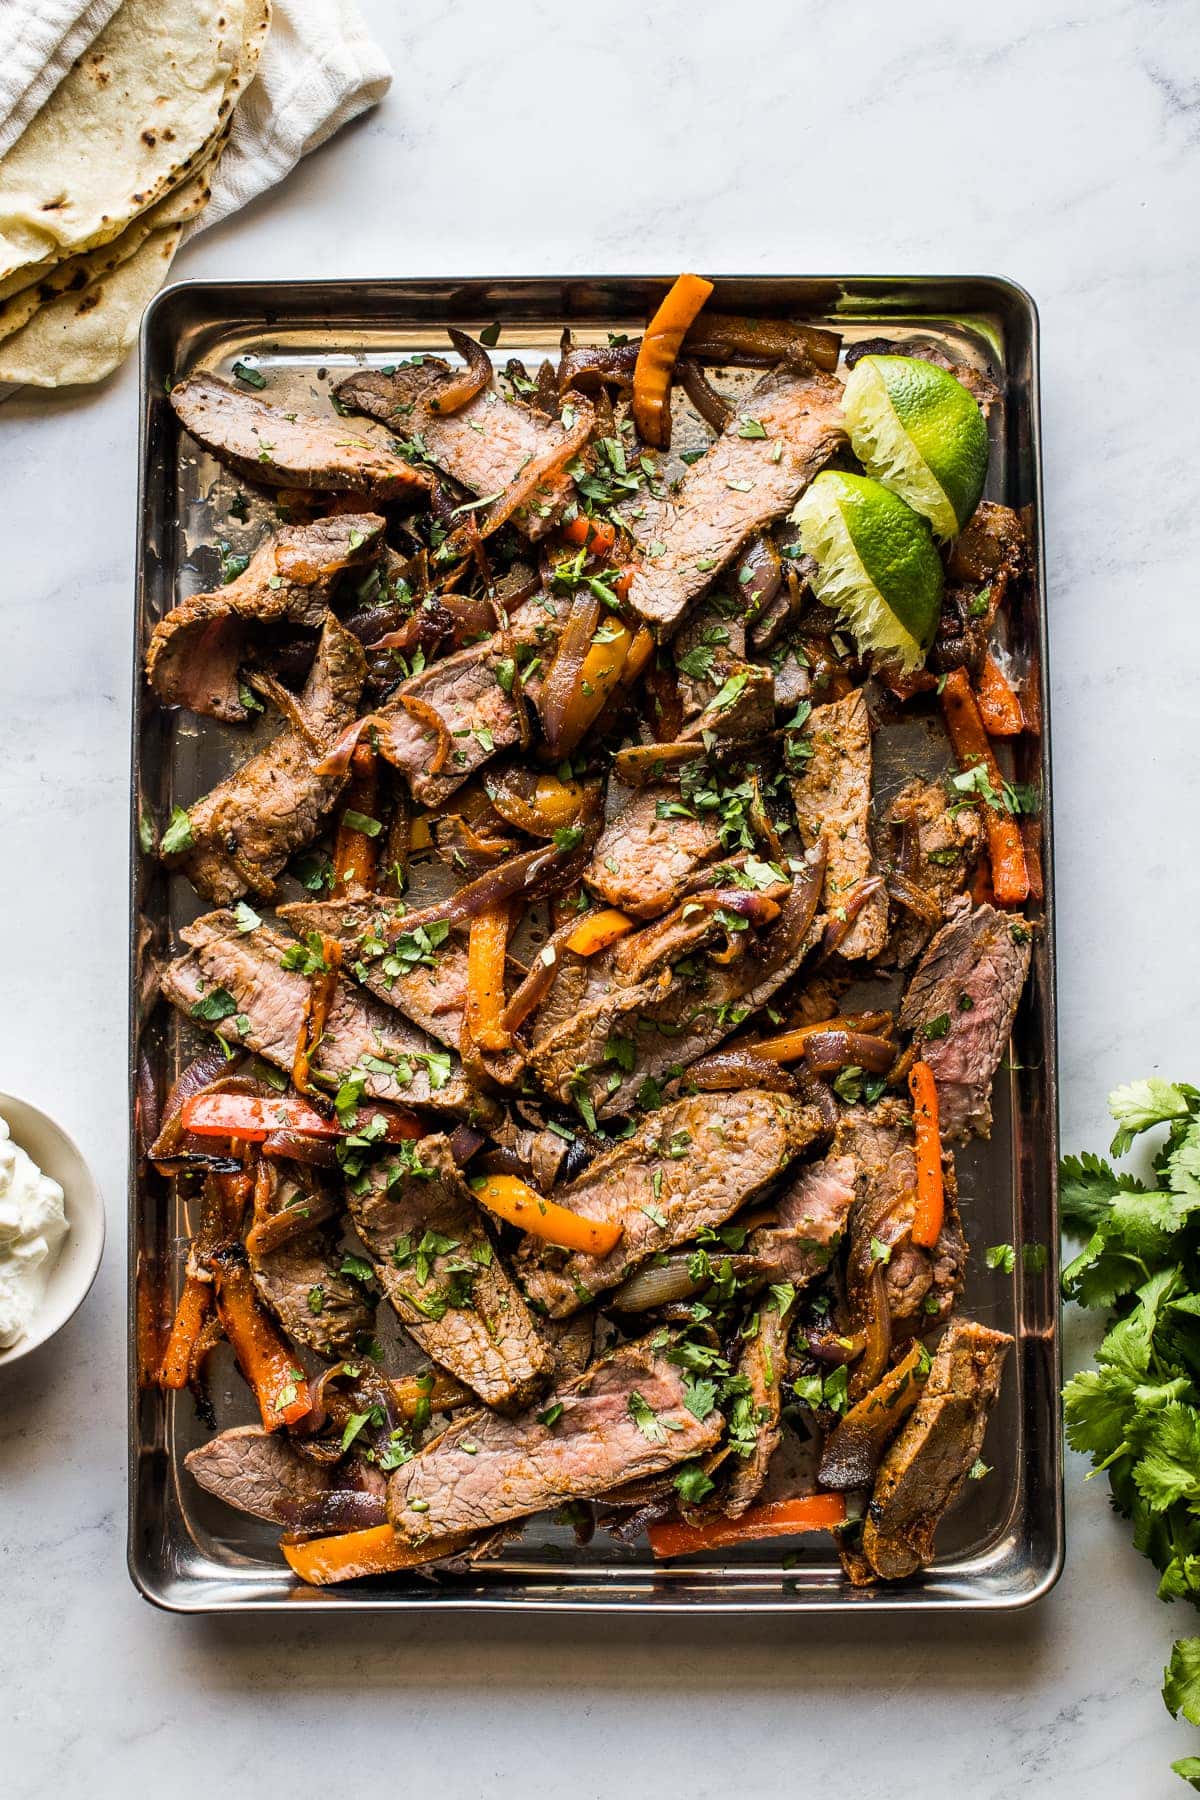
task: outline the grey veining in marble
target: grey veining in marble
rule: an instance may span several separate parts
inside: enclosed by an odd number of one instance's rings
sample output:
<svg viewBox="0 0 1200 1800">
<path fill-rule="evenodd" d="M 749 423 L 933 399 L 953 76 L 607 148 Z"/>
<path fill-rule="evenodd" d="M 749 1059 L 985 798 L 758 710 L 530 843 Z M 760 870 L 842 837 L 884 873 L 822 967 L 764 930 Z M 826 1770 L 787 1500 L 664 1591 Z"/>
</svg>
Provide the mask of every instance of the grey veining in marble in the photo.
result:
<svg viewBox="0 0 1200 1800">
<path fill-rule="evenodd" d="M 178 275 L 278 276 L 598 270 L 1001 271 L 1026 284 L 1041 305 L 1056 747 L 1064 1139 L 1070 1147 L 1103 1142 L 1103 1094 L 1115 1081 L 1155 1070 L 1196 1079 L 1200 878 L 1198 382 L 1200 27 L 1192 0 L 1017 0 L 987 10 L 955 0 L 632 5 L 363 0 L 397 67 L 392 96 L 270 195 L 181 255 Z M 1156 1602 L 1152 1577 L 1077 1457 L 1070 1460 L 1068 1573 L 1049 1601 L 1007 1621 L 836 1625 L 436 1622 L 303 1625 L 173 1620 L 145 1607 L 125 1578 L 122 1228 L 126 803 L 137 380 L 131 366 L 97 394 L 18 398 L 0 411 L 0 1084 L 49 1106 L 85 1148 L 111 1201 L 110 1251 L 92 1300 L 59 1342 L 0 1381 L 0 1789 L 9 1799 L 303 1795 L 353 1786 L 465 1800 L 503 1788 L 526 1797 L 624 1798 L 886 1791 L 890 1800 L 1151 1799 L 1185 1791 L 1167 1768 L 1198 1736 L 1166 1715 L 1157 1688 L 1171 1637 L 1195 1621 Z M 1071 1356 L 1086 1352 L 1090 1327 L 1068 1325 Z"/>
</svg>

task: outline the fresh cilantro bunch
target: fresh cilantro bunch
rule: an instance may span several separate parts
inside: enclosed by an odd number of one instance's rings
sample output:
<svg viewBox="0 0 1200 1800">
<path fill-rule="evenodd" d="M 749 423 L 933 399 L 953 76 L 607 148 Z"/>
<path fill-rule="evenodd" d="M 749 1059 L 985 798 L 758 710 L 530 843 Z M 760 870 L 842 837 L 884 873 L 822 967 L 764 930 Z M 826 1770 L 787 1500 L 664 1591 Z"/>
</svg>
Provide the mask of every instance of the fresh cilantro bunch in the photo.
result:
<svg viewBox="0 0 1200 1800">
<path fill-rule="evenodd" d="M 1067 1440 L 1107 1474 L 1116 1510 L 1132 1521 L 1134 1544 L 1160 1571 L 1159 1597 L 1169 1602 L 1182 1597 L 1200 1605 L 1200 1089 L 1153 1078 L 1118 1087 L 1108 1098 L 1118 1128 L 1109 1154 L 1122 1158 L 1142 1131 L 1166 1125 L 1166 1138 L 1153 1160 L 1154 1185 L 1145 1184 L 1094 1155 L 1064 1158 L 1061 1168 L 1063 1223 L 1088 1238 L 1084 1248 L 1063 1272 L 1064 1293 L 1084 1306 L 1106 1309 L 1111 1319 L 1096 1355 L 1096 1367 L 1078 1374 L 1064 1389 Z M 1176 1641 L 1164 1679 L 1164 1700 L 1171 1713 L 1200 1726 L 1200 1636 Z M 1190 1756 L 1173 1763 L 1174 1770 L 1200 1792 L 1200 1757 Z"/>
</svg>

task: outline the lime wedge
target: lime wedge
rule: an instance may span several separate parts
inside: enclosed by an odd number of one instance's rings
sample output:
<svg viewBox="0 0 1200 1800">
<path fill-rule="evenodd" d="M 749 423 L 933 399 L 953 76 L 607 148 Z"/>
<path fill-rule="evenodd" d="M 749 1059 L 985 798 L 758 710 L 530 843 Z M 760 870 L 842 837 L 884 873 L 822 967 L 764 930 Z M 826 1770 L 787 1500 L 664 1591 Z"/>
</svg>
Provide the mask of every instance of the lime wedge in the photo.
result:
<svg viewBox="0 0 1200 1800">
<path fill-rule="evenodd" d="M 893 491 L 927 519 L 939 537 L 950 539 L 964 527 L 980 501 L 987 471 L 988 443 L 986 422 L 973 396 L 947 371 L 916 357 L 868 354 L 857 363 L 846 384 L 843 404 L 854 452 L 868 473 Z"/>
<path fill-rule="evenodd" d="M 804 550 L 818 565 L 813 585 L 820 601 L 839 612 L 855 636 L 860 652 L 898 653 L 904 672 L 919 668 L 932 643 L 940 613 L 944 578 L 942 564 L 926 521 L 894 493 L 872 478 L 836 471 L 824 471 L 810 485 L 791 514 Z"/>
</svg>

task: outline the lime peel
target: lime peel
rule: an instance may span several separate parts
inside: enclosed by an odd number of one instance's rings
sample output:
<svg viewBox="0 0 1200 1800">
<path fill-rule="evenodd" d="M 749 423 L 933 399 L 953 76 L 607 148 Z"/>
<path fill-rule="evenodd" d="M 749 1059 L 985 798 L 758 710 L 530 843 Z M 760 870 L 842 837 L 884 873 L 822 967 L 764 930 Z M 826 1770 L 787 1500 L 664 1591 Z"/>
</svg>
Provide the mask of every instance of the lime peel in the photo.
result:
<svg viewBox="0 0 1200 1800">
<path fill-rule="evenodd" d="M 947 371 L 920 358 L 880 355 L 861 358 L 846 383 L 844 408 L 855 454 L 871 476 L 883 483 L 929 520 L 937 535 L 948 540 L 961 530 L 978 504 L 986 477 L 988 450 L 986 421 L 972 395 Z"/>
</svg>

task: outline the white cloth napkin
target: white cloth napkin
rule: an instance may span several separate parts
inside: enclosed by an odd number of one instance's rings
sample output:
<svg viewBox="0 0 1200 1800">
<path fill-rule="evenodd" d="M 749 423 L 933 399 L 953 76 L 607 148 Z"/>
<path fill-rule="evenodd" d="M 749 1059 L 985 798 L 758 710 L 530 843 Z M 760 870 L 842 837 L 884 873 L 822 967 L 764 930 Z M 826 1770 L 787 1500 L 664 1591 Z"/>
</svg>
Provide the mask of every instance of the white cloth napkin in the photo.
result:
<svg viewBox="0 0 1200 1800">
<path fill-rule="evenodd" d="M 117 10 L 119 0 L 0 0 L 0 155 L 4 154 L 23 132 L 39 108 L 69 70 L 72 63 L 95 38 Z"/>
</svg>

